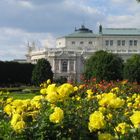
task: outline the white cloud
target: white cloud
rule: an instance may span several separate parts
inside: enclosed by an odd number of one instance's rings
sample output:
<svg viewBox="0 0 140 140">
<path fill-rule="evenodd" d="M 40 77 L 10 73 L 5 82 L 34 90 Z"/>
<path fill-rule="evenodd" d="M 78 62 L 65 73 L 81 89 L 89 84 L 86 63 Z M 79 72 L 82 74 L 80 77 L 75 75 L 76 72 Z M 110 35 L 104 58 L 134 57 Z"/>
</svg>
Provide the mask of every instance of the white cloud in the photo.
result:
<svg viewBox="0 0 140 140">
<path fill-rule="evenodd" d="M 23 7 L 27 8 L 32 9 L 34 8 L 30 1 L 25 0 L 27 1 L 23 0 L 20 0 L 22 1 L 18 1 L 18 4 Z"/>
<path fill-rule="evenodd" d="M 73 32 L 75 26 L 77 27 L 84 22 L 89 29 L 94 29 L 93 31 L 97 30 L 96 26 L 100 23 L 107 27 L 140 27 L 140 23 L 139 19 L 140 15 L 140 4 L 137 3 L 136 0 L 77 0 L 0 0 L 0 55 L 0 59 L 20 58 L 25 56 L 26 51 L 26 43 L 29 41 L 35 41 L 38 47 L 43 46 L 53 47 L 55 43 L 54 42 L 56 35 L 57 37 Z"/>
<path fill-rule="evenodd" d="M 125 4 L 131 1 L 132 0 L 110 0 L 114 3 L 120 4 L 124 4 L 125 2 Z"/>
<path fill-rule="evenodd" d="M 126 28 L 124 27 L 140 28 L 140 23 L 139 19 L 140 15 L 139 12 L 140 14 L 140 4 L 138 4 L 136 0 L 110 0 L 110 4 L 108 5 L 108 9 L 106 13 L 105 14 L 106 18 L 104 18 L 103 24 L 107 27 L 122 27 Z"/>
<path fill-rule="evenodd" d="M 33 6 L 31 2 L 31 0 L 3 0 L 3 3 L 7 3 L 8 6 L 17 6 L 17 8 L 21 7 L 25 8 L 29 8 L 30 9 L 31 8 L 32 10 Z"/>
<path fill-rule="evenodd" d="M 52 44 L 52 40 L 55 38 L 49 33 L 34 33 L 25 31 L 20 29 L 6 28 L 0 28 L 0 43 L 1 41 L 0 50 L 0 60 L 3 60 L 8 59 L 8 60 L 12 59 L 25 58 L 25 54 L 27 53 L 27 42 L 30 41 L 30 42 L 34 41 L 36 45 L 37 48 L 43 47 L 41 46 L 46 44 L 41 43 L 46 40 L 50 43 L 51 42 Z"/>
<path fill-rule="evenodd" d="M 137 11 L 138 12 L 140 12 L 140 4 L 135 0 L 111 0 L 111 5 L 114 7 L 119 7 L 117 8 L 121 7 L 122 9 L 121 8 L 121 13 L 123 13 L 123 11 L 127 11 L 127 12 L 132 14 Z"/>
<path fill-rule="evenodd" d="M 80 12 L 81 15 L 86 13 L 87 14 L 101 14 L 101 13 L 97 8 L 92 6 L 92 8 L 90 5 L 86 5 L 86 0 L 85 1 L 79 0 L 75 1 L 77 0 L 66 0 L 64 1 L 65 9 L 69 8 L 71 11 L 78 12 L 76 11 Z"/>
<path fill-rule="evenodd" d="M 48 34 L 46 38 L 47 39 L 44 39 L 40 40 L 41 44 L 41 46 L 43 46 L 47 48 L 53 48 L 57 46 L 55 46 L 56 44 L 55 45 L 56 40 L 52 34 Z"/>
<path fill-rule="evenodd" d="M 108 27 L 119 27 L 122 28 L 120 27 L 126 28 L 124 27 L 138 28 L 139 27 L 140 29 L 140 19 L 139 21 L 140 14 L 139 13 L 135 15 L 127 15 L 115 16 L 111 15 L 106 18 L 105 26 L 106 25 Z"/>
</svg>

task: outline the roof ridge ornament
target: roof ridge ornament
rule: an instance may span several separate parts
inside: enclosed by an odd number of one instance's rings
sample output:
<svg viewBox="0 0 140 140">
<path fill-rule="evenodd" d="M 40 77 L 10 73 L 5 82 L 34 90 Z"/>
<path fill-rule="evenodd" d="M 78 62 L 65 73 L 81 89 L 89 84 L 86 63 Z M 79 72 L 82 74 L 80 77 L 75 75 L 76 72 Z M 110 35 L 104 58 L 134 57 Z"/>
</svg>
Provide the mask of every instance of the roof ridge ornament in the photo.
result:
<svg viewBox="0 0 140 140">
<path fill-rule="evenodd" d="M 78 29 L 75 28 L 75 32 L 86 33 L 92 33 L 92 30 L 91 30 L 87 28 L 82 24 L 80 28 Z"/>
<path fill-rule="evenodd" d="M 103 33 L 102 32 L 102 25 L 100 23 L 99 28 L 99 34 Z"/>
</svg>

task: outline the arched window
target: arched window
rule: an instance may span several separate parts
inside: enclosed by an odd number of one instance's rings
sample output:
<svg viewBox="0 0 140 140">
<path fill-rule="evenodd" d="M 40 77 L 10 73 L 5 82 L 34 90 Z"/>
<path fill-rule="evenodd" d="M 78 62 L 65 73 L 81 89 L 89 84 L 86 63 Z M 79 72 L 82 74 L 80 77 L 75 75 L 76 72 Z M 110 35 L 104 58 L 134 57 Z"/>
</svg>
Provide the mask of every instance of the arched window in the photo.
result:
<svg viewBox="0 0 140 140">
<path fill-rule="evenodd" d="M 68 62 L 67 60 L 61 60 L 62 72 L 67 72 Z"/>
</svg>

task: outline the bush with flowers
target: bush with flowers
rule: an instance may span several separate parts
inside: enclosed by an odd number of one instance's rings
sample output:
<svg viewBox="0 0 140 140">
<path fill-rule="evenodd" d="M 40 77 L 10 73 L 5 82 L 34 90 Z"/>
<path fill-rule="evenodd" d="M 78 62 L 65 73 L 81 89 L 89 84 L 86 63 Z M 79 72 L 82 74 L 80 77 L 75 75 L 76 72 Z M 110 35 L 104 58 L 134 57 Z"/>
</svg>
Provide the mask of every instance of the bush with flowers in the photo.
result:
<svg viewBox="0 0 140 140">
<path fill-rule="evenodd" d="M 18 99 L 14 100 L 11 98 L 0 98 L 0 138 L 10 140 L 18 139 L 37 140 L 73 140 L 77 139 L 82 140 L 134 140 L 140 140 L 140 98 L 139 85 L 135 84 L 131 84 L 126 81 L 121 81 L 108 83 L 104 81 L 97 84 L 95 78 L 90 81 L 86 81 L 80 85 L 74 85 L 69 83 L 65 83 L 61 85 L 58 85 L 49 81 L 41 84 L 41 89 L 40 91 L 41 95 L 36 96 L 32 99 L 20 100 Z"/>
</svg>

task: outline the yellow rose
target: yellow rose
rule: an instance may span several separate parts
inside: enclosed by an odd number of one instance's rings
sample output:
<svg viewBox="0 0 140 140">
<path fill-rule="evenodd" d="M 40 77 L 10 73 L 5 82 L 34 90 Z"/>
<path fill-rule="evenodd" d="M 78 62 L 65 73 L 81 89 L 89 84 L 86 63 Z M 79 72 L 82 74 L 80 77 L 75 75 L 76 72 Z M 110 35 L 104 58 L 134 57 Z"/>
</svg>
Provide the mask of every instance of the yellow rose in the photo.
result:
<svg viewBox="0 0 140 140">
<path fill-rule="evenodd" d="M 17 114 L 13 114 L 11 121 L 11 125 L 14 126 L 15 126 L 17 122 L 22 120 L 22 119 L 21 115 L 16 113 Z"/>
<path fill-rule="evenodd" d="M 13 112 L 12 106 L 8 104 L 8 106 L 7 104 L 4 108 L 4 112 L 8 114 L 10 117 L 12 114 L 12 110 Z"/>
<path fill-rule="evenodd" d="M 40 90 L 40 92 L 42 95 L 46 95 L 47 93 L 46 88 L 44 88 Z"/>
<path fill-rule="evenodd" d="M 90 132 L 95 131 L 99 129 L 101 129 L 105 127 L 105 122 L 103 114 L 99 111 L 96 111 L 90 115 L 89 120 L 88 127 L 90 131 Z"/>
<path fill-rule="evenodd" d="M 62 109 L 58 107 L 55 107 L 54 111 L 49 117 L 50 121 L 54 123 L 60 123 L 64 117 L 64 113 Z"/>
<path fill-rule="evenodd" d="M 99 134 L 98 135 L 98 140 L 114 140 L 114 138 L 111 134 L 107 133 L 101 133 Z"/>
<path fill-rule="evenodd" d="M 53 103 L 57 102 L 59 99 L 59 94 L 58 96 L 57 92 L 50 92 L 50 94 L 49 92 L 45 98 L 48 102 Z"/>
<path fill-rule="evenodd" d="M 78 87 L 76 85 L 74 88 L 75 93 L 77 90 L 78 92 Z"/>
<path fill-rule="evenodd" d="M 67 83 L 64 84 L 58 87 L 57 91 L 59 95 L 60 99 L 64 99 L 68 97 L 69 97 L 70 94 L 74 92 L 74 88 L 71 84 Z"/>
<path fill-rule="evenodd" d="M 119 133 L 124 134 L 128 132 L 129 125 L 127 123 L 123 122 L 124 123 L 119 123 L 117 127 L 115 127 L 115 132 L 116 130 L 118 134 Z"/>
<path fill-rule="evenodd" d="M 47 81 L 47 84 L 50 84 L 51 82 L 51 80 L 49 78 Z"/>
<path fill-rule="evenodd" d="M 24 128 L 25 128 L 25 122 L 23 121 L 18 121 L 13 127 L 13 128 L 17 133 L 21 133 Z"/>
<path fill-rule="evenodd" d="M 133 115 L 129 117 L 131 118 L 130 119 L 133 124 L 135 128 L 139 128 L 140 126 L 140 111 L 135 111 Z"/>
</svg>

